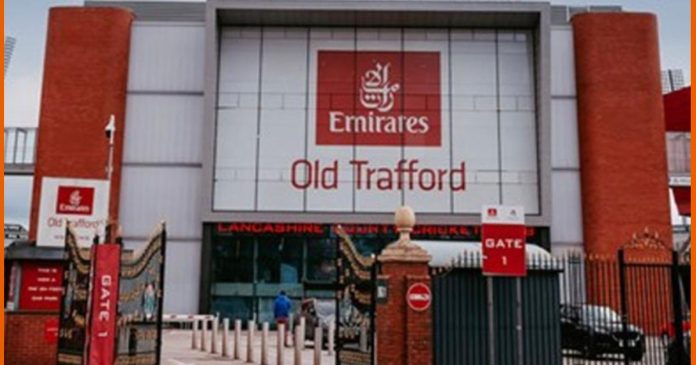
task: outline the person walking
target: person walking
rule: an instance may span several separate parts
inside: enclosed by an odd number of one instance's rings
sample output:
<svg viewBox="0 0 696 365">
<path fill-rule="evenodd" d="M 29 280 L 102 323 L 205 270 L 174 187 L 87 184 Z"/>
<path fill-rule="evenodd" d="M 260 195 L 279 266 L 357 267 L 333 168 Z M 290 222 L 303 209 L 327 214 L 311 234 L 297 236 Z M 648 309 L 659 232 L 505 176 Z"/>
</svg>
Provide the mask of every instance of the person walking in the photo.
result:
<svg viewBox="0 0 696 365">
<path fill-rule="evenodd" d="M 284 338 L 285 346 L 289 346 L 288 339 L 289 327 L 289 323 L 288 319 L 292 304 L 285 292 L 281 290 L 276 298 L 274 302 L 274 315 L 277 325 L 284 324 L 285 328 L 285 334 Z"/>
</svg>

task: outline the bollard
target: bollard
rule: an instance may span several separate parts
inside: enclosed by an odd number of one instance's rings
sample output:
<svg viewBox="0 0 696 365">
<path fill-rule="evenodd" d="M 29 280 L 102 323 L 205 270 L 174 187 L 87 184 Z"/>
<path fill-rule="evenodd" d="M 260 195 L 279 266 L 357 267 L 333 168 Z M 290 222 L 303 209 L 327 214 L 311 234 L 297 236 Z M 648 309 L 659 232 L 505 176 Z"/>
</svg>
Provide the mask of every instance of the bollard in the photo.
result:
<svg viewBox="0 0 696 365">
<path fill-rule="evenodd" d="M 302 337 L 299 338 L 300 344 L 300 349 L 303 350 L 305 349 L 305 339 L 304 337 L 306 333 L 306 318 L 303 316 L 301 316 L 300 319 L 300 323 L 299 327 L 301 328 Z"/>
<path fill-rule="evenodd" d="M 211 354 L 216 354 L 217 352 L 217 339 L 218 335 L 219 319 L 216 315 L 211 322 L 212 329 L 211 327 L 211 343 L 210 350 Z"/>
<path fill-rule="evenodd" d="M 301 326 L 297 326 L 295 327 L 294 338 L 294 365 L 302 365 L 302 350 L 300 346 L 301 340 Z"/>
<path fill-rule="evenodd" d="M 241 338 L 241 324 L 242 324 L 241 320 L 237 319 L 236 321 L 235 319 L 234 338 L 234 359 L 236 360 L 240 360 L 241 358 L 240 344 Z"/>
<path fill-rule="evenodd" d="M 314 365 L 321 365 L 321 352 L 323 343 L 322 340 L 322 329 L 321 325 L 316 327 L 315 326 L 314 337 Z"/>
<path fill-rule="evenodd" d="M 201 335 L 200 340 L 201 338 L 200 345 L 200 351 L 201 351 L 205 352 L 207 347 L 206 340 L 207 342 L 208 320 L 204 318 L 201 322 L 202 324 L 202 328 Z"/>
<path fill-rule="evenodd" d="M 223 358 L 224 357 L 229 357 L 229 318 L 224 318 L 223 321 L 222 343 L 222 349 L 221 349 Z"/>
<path fill-rule="evenodd" d="M 288 332 L 288 338 L 286 338 L 286 342 L 284 346 L 289 347 L 291 346 L 293 341 L 294 341 L 294 330 L 295 326 L 294 321 L 294 314 L 290 313 L 288 320 L 286 331 Z"/>
<path fill-rule="evenodd" d="M 329 322 L 327 337 L 328 335 L 327 342 L 328 350 L 328 354 L 329 356 L 333 356 L 334 352 L 334 346 L 335 326 L 335 321 Z"/>
<path fill-rule="evenodd" d="M 192 323 L 192 337 L 191 348 L 195 351 L 198 347 L 198 339 L 197 341 L 198 333 L 198 328 L 199 324 L 198 320 L 194 319 Z"/>
<path fill-rule="evenodd" d="M 281 323 L 278 324 L 277 335 L 277 365 L 283 365 L 284 363 L 284 358 L 283 354 L 285 345 L 285 324 Z"/>
<path fill-rule="evenodd" d="M 247 363 L 253 363 L 254 361 L 254 353 L 253 349 L 254 345 L 254 338 L 255 324 L 254 320 L 249 320 L 248 325 L 248 329 L 247 352 Z"/>
<path fill-rule="evenodd" d="M 363 325 L 361 325 L 360 330 L 359 344 L 360 350 L 361 352 L 366 353 L 367 351 L 368 344 L 367 343 L 367 328 Z"/>
<path fill-rule="evenodd" d="M 261 365 L 268 365 L 268 339 L 269 325 L 267 322 L 263 322 L 262 327 L 261 353 Z"/>
</svg>

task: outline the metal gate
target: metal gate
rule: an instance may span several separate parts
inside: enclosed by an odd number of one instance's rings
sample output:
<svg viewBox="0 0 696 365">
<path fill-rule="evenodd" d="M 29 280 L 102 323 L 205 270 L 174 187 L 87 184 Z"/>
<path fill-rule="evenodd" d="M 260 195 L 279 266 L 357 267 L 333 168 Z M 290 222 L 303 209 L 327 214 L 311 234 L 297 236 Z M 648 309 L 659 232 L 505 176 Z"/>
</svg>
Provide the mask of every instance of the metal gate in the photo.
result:
<svg viewBox="0 0 696 365">
<path fill-rule="evenodd" d="M 690 263 L 688 252 L 677 254 L 654 234 L 644 232 L 636 235 L 615 254 L 585 256 L 578 253 L 560 257 L 528 257 L 528 276 L 520 280 L 519 289 L 514 278 L 496 278 L 492 280 L 483 276 L 480 267 L 480 255 L 462 256 L 449 266 L 431 268 L 433 296 L 433 364 L 438 365 L 536 365 L 540 364 L 567 365 L 621 365 L 632 364 L 687 365 L 690 352 Z"/>
<path fill-rule="evenodd" d="M 635 235 L 631 241 L 620 249 L 618 253 L 621 318 L 620 340 L 622 346 L 623 364 L 628 364 L 635 360 L 645 364 L 685 365 L 689 363 L 690 331 L 688 295 L 684 284 L 683 275 L 690 275 L 690 263 L 689 256 L 682 257 L 662 242 L 657 234 L 651 234 L 647 231 L 639 235 Z"/>
<path fill-rule="evenodd" d="M 375 363 L 375 315 L 376 303 L 375 288 L 377 273 L 377 263 L 374 256 L 370 257 L 363 256 L 358 253 L 353 243 L 339 225 L 335 230 L 338 236 L 337 245 L 337 295 L 336 316 L 337 320 L 336 347 L 336 363 L 342 365 L 371 365 Z"/>
<path fill-rule="evenodd" d="M 538 259 L 528 265 L 528 275 L 525 279 L 507 278 L 487 278 L 482 275 L 480 254 L 461 256 L 448 268 L 431 268 L 433 296 L 433 359 L 435 365 L 516 365 L 527 364 L 531 365 L 558 364 L 562 363 L 559 321 L 560 289 L 559 275 L 560 263 L 551 259 Z"/>
</svg>

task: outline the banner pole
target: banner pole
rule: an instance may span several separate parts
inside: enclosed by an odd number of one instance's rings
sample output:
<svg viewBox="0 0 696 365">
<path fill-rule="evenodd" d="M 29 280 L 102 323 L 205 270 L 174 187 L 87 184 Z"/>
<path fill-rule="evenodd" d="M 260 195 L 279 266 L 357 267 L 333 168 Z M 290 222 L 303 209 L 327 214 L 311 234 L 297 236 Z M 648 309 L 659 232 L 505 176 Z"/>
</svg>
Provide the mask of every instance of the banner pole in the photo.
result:
<svg viewBox="0 0 696 365">
<path fill-rule="evenodd" d="M 496 365 L 495 352 L 495 333 L 494 310 L 494 292 L 493 283 L 494 285 L 493 277 L 490 276 L 486 277 L 487 287 L 487 300 L 488 322 L 488 335 L 489 349 L 489 365 Z"/>
<path fill-rule="evenodd" d="M 157 328 L 157 342 L 156 363 L 159 364 L 161 363 L 162 335 L 163 304 L 164 293 L 166 252 L 166 225 L 163 221 L 162 225 L 161 240 L 161 257 L 162 255 L 160 266 L 160 283 L 158 303 Z"/>
</svg>

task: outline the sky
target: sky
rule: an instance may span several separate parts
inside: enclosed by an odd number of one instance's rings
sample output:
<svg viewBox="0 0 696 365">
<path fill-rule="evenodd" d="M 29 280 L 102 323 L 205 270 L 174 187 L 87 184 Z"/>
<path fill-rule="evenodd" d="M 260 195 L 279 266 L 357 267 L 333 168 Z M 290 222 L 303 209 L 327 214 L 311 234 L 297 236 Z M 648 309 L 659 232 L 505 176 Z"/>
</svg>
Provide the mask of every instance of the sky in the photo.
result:
<svg viewBox="0 0 696 365">
<path fill-rule="evenodd" d="M 5 35 L 15 37 L 17 41 L 5 80 L 5 126 L 36 126 L 38 122 L 39 106 L 48 10 L 51 6 L 72 5 L 80 5 L 84 2 L 80 0 L 5 0 Z M 690 82 L 690 0 L 551 0 L 551 4 L 580 6 L 593 5 L 620 5 L 627 11 L 645 11 L 657 14 L 658 20 L 662 69 L 683 69 L 688 85 Z M 5 177 L 5 220 L 27 224 L 31 186 L 31 178 Z"/>
</svg>

